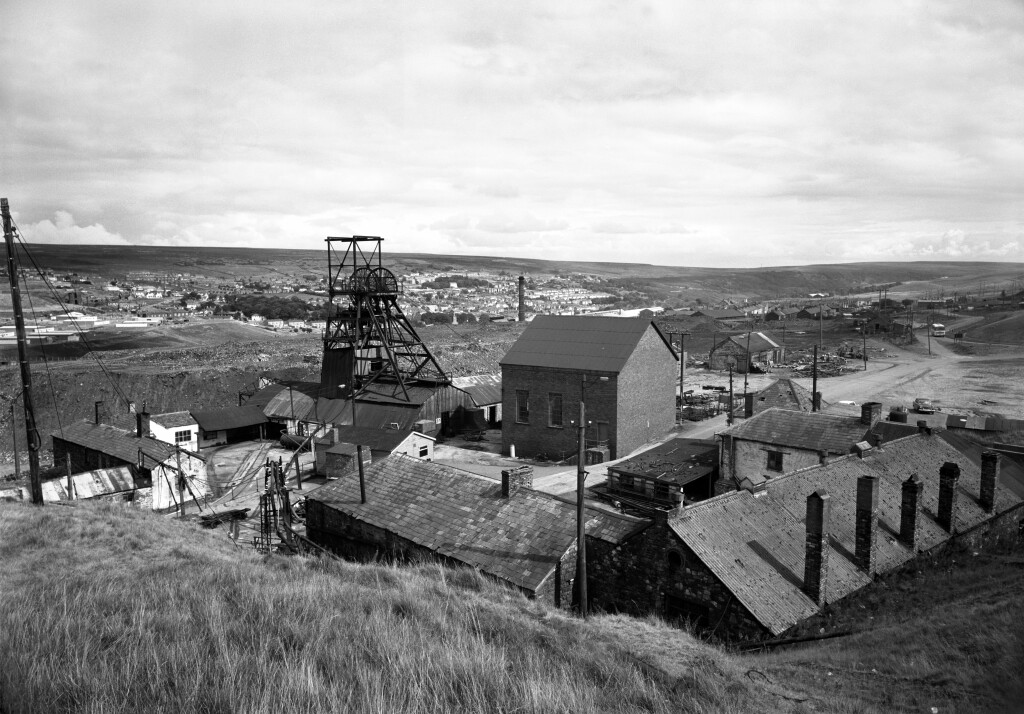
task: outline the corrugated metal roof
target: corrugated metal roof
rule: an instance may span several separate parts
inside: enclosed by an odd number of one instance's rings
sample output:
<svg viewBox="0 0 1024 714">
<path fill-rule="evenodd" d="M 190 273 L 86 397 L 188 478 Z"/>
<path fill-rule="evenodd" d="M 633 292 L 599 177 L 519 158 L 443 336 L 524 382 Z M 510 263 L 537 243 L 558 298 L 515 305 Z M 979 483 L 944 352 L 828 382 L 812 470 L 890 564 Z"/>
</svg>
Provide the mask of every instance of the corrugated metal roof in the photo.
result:
<svg viewBox="0 0 1024 714">
<path fill-rule="evenodd" d="M 814 602 L 802 592 L 807 496 L 820 489 L 831 495 L 830 548 L 825 600 L 832 603 L 871 582 L 854 562 L 857 477 L 871 474 L 879 478 L 878 527 L 876 534 L 875 569 L 879 574 L 895 569 L 915 555 L 898 541 L 903 482 L 913 473 L 924 483 L 918 518 L 918 549 L 927 550 L 947 540 L 950 535 L 937 524 L 939 470 L 946 461 L 959 464 L 961 471 L 955 531 L 961 532 L 980 524 L 989 517 L 978 504 L 980 469 L 952 446 L 936 436 L 917 434 L 869 451 L 863 459 L 851 456 L 767 481 L 765 495 L 756 498 L 747 491 L 729 493 L 694 505 L 669 522 L 671 527 L 758 620 L 775 635 L 818 611 Z M 998 483 L 994 502 L 997 514 L 1020 503 L 1022 499 Z"/>
<path fill-rule="evenodd" d="M 675 352 L 655 324 L 648 319 L 626 319 L 603 317 L 538 315 L 528 326 L 500 361 L 500 365 L 511 365 L 594 371 L 618 374 L 624 366 L 645 333 L 653 328 L 674 356 Z"/>
<path fill-rule="evenodd" d="M 126 431 L 113 426 L 85 421 L 81 421 L 65 425 L 62 430 L 51 433 L 51 437 L 60 438 L 71 443 L 117 458 L 128 464 L 137 464 L 140 450 L 149 457 L 159 462 L 165 461 L 175 453 L 175 446 L 147 437 L 140 438 L 133 432 Z"/>
<path fill-rule="evenodd" d="M 749 353 L 754 354 L 780 349 L 780 346 L 761 332 L 753 332 L 749 334 Z M 748 349 L 748 339 L 747 335 L 735 335 L 727 338 L 727 341 L 731 341 L 745 351 Z"/>
<path fill-rule="evenodd" d="M 481 375 L 453 378 L 452 385 L 470 394 L 476 406 L 480 407 L 496 405 L 502 403 L 502 379 L 500 374 L 496 375 Z"/>
<path fill-rule="evenodd" d="M 361 503 L 357 479 L 340 479 L 320 489 L 308 497 L 445 556 L 463 562 L 534 593 L 553 572 L 558 562 L 575 540 L 575 507 L 545 493 L 522 488 L 511 498 L 501 497 L 500 484 L 480 476 L 435 463 L 424 462 L 396 454 L 371 465 L 365 473 L 367 503 Z M 587 533 L 614 542 L 650 522 L 588 508 Z"/>
<path fill-rule="evenodd" d="M 314 399 L 300 391 L 286 387 L 276 395 L 263 407 L 262 412 L 267 418 L 273 418 L 305 420 L 308 414 L 314 409 L 315 403 Z"/>
<path fill-rule="evenodd" d="M 245 406 L 255 406 L 262 409 L 276 396 L 282 391 L 286 389 L 285 385 L 276 383 L 267 386 L 250 396 L 245 402 Z"/>
<path fill-rule="evenodd" d="M 130 468 L 126 466 L 95 470 L 72 475 L 72 494 L 70 498 L 67 492 L 67 479 L 64 478 L 42 482 L 42 488 L 44 501 L 63 501 L 75 499 L 82 500 L 107 495 L 132 491 L 136 488 Z"/>
<path fill-rule="evenodd" d="M 364 446 L 374 450 L 391 452 L 407 439 L 412 432 L 407 430 L 402 431 L 391 429 L 380 429 L 364 427 L 338 426 L 336 430 L 340 443 Z"/>
<path fill-rule="evenodd" d="M 170 413 L 151 415 L 150 420 L 151 422 L 168 429 L 195 425 L 197 423 L 188 411 L 179 411 Z"/>
<path fill-rule="evenodd" d="M 262 410 L 254 406 L 245 405 L 238 407 L 232 407 L 209 410 L 196 411 L 190 412 L 203 431 L 211 432 L 249 427 L 265 423 L 267 419 Z"/>
<path fill-rule="evenodd" d="M 870 427 L 862 423 L 859 416 L 844 416 L 820 413 L 810 413 L 774 408 L 770 408 L 722 432 L 735 438 L 770 444 L 838 454 L 847 454 L 853 445 L 863 440 Z"/>
</svg>

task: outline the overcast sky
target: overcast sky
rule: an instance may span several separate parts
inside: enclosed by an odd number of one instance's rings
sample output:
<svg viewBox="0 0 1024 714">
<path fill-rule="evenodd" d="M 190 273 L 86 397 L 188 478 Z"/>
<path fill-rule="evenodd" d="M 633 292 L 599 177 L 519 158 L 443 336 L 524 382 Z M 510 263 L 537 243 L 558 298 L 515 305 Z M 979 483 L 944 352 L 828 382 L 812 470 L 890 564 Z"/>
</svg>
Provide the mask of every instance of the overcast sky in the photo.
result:
<svg viewBox="0 0 1024 714">
<path fill-rule="evenodd" d="M 1015 1 L 825 2 L 489 2 L 373 2 L 8 0 L 0 17 L 0 195 L 8 197 L 26 242 L 114 243 L 323 249 L 326 235 L 380 234 L 386 252 L 455 253 L 704 266 L 739 266 L 924 259 L 1024 261 L 1024 2 Z"/>
</svg>

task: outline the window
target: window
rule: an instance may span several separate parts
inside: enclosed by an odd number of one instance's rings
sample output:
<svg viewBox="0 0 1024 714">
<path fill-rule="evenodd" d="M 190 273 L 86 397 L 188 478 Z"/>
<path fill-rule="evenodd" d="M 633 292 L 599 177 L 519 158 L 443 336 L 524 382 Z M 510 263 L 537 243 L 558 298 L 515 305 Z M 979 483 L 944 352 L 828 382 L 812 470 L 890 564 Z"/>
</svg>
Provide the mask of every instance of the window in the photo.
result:
<svg viewBox="0 0 1024 714">
<path fill-rule="evenodd" d="M 631 490 L 635 488 L 634 483 L 634 477 L 632 474 L 620 473 L 618 477 L 619 486 L 622 488 Z"/>
<path fill-rule="evenodd" d="M 563 425 L 562 394 L 558 393 L 548 393 L 548 426 L 561 428 Z"/>
<path fill-rule="evenodd" d="M 682 558 L 680 553 L 675 550 L 669 550 L 666 557 L 668 566 L 669 572 L 674 572 L 678 571 L 682 564 Z"/>
<path fill-rule="evenodd" d="M 419 447 L 419 458 L 426 458 L 429 454 L 429 450 L 428 446 L 424 445 Z"/>
<path fill-rule="evenodd" d="M 529 405 L 528 407 L 529 394 L 529 390 L 516 390 L 516 421 L 519 423 L 529 423 Z"/>
<path fill-rule="evenodd" d="M 175 432 L 174 435 L 175 444 L 186 443 L 190 443 L 192 440 L 191 430 L 181 430 Z"/>
<path fill-rule="evenodd" d="M 783 453 L 776 451 L 767 451 L 767 469 L 773 471 L 781 472 L 783 469 Z"/>
<path fill-rule="evenodd" d="M 218 432 L 214 431 L 203 431 L 203 440 L 213 440 L 217 439 Z"/>
<path fill-rule="evenodd" d="M 661 500 L 669 500 L 669 487 L 667 483 L 659 482 L 654 482 L 654 498 Z"/>
</svg>

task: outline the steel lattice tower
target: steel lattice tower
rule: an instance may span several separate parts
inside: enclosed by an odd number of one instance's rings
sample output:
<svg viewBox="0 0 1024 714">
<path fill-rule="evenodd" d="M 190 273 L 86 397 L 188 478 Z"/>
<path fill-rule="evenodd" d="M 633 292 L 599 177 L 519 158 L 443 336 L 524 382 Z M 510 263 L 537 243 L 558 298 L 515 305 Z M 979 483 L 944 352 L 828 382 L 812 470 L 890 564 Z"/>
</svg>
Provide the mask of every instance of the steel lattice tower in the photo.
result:
<svg viewBox="0 0 1024 714">
<path fill-rule="evenodd" d="M 403 402 L 411 402 L 409 387 L 448 384 L 450 379 L 431 354 L 399 307 L 398 300 L 403 288 L 393 273 L 382 265 L 381 238 L 366 236 L 328 237 L 328 269 L 329 313 L 325 334 L 320 393 L 330 398 L 375 394 Z"/>
</svg>

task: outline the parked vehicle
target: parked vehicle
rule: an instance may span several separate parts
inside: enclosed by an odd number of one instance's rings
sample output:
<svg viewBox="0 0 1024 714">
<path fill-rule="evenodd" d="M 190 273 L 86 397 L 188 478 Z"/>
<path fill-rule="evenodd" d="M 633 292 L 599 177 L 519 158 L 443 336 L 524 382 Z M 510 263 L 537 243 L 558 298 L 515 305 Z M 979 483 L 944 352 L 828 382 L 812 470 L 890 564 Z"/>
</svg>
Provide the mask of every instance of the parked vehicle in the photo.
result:
<svg viewBox="0 0 1024 714">
<path fill-rule="evenodd" d="M 937 409 L 931 401 L 925 398 L 916 398 L 913 404 L 914 411 L 923 414 L 933 414 Z"/>
</svg>

